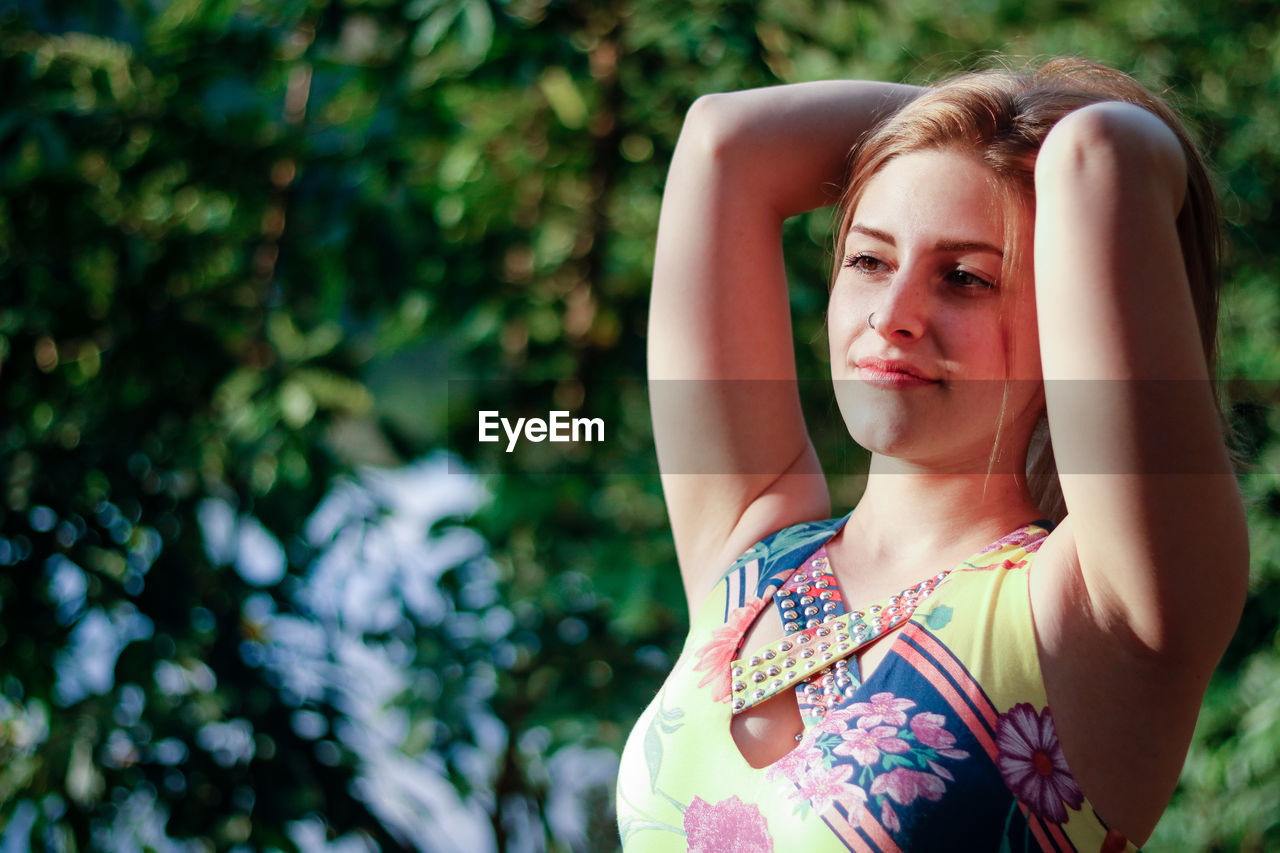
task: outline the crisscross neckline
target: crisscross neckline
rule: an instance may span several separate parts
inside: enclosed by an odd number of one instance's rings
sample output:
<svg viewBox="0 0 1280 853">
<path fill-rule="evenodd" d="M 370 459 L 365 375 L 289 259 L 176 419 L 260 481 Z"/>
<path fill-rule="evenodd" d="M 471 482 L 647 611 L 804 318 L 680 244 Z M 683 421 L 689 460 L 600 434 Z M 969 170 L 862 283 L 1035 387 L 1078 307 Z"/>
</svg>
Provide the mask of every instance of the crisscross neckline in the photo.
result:
<svg viewBox="0 0 1280 853">
<path fill-rule="evenodd" d="M 953 572 L 950 568 L 858 609 L 849 609 L 826 552 L 825 541 L 784 582 L 772 596 L 783 621 L 784 637 L 730 663 L 732 712 L 736 715 L 852 656 L 907 622 L 917 609 Z M 840 684 L 843 690 L 853 690 L 853 684 Z"/>
<path fill-rule="evenodd" d="M 975 565 L 984 556 L 1044 538 L 1054 525 L 1043 518 L 1016 527 L 950 568 L 857 609 L 850 609 L 831 566 L 825 548 L 850 519 L 847 514 L 800 564 L 770 585 L 751 620 L 752 625 L 771 601 L 779 608 L 785 636 L 730 662 L 731 711 L 735 716 L 791 687 L 812 693 L 817 676 L 823 676 L 823 697 L 815 709 L 817 716 L 851 696 L 863 679 L 849 675 L 846 659 L 908 623 L 918 607 L 957 571 Z M 739 640 L 739 653 L 750 629 L 745 629 Z M 1029 532 L 1032 527 L 1046 531 L 1037 537 Z M 810 705 L 818 697 L 808 696 Z"/>
</svg>

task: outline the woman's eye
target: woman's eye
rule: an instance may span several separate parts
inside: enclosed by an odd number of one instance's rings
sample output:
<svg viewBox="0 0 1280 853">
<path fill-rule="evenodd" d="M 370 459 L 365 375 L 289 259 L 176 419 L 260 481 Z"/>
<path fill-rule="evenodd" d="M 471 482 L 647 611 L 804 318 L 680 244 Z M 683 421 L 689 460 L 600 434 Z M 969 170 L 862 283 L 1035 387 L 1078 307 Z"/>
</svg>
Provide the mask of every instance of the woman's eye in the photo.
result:
<svg viewBox="0 0 1280 853">
<path fill-rule="evenodd" d="M 951 272 L 949 276 L 951 280 L 962 287 L 969 288 L 974 288 L 993 289 L 995 284 L 971 272 L 960 269 L 956 269 Z"/>
<path fill-rule="evenodd" d="M 886 266 L 883 262 L 872 256 L 862 253 L 856 253 L 845 256 L 843 267 L 848 268 L 855 269 L 864 273 L 873 273 L 883 271 Z"/>
</svg>

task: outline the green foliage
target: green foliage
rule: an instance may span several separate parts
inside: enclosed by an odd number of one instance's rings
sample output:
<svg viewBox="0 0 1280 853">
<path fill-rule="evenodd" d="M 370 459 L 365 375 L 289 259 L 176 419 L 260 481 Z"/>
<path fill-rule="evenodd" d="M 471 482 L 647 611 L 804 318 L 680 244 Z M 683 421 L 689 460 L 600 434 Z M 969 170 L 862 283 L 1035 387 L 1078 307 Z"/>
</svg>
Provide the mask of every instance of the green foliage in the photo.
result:
<svg viewBox="0 0 1280 853">
<path fill-rule="evenodd" d="M 0 826 L 32 826 L 35 847 L 98 848 L 137 802 L 172 836 L 204 849 L 289 849 L 303 843 L 297 825 L 318 819 L 329 836 L 365 839 L 388 849 L 410 842 L 354 791 L 361 764 L 338 737 L 299 734 L 295 711 L 318 714 L 328 732 L 345 714 L 338 699 L 292 697 L 254 654 L 269 613 L 307 615 L 300 596 L 320 549 L 303 527 L 334 481 L 360 464 L 401 465 L 435 447 L 450 447 L 486 476 L 492 499 L 474 524 L 488 538 L 511 623 L 490 647 L 408 615 L 395 624 L 419 668 L 447 680 L 491 666 L 496 680 L 481 709 L 501 720 L 502 738 L 487 741 L 442 694 L 415 682 L 398 704 L 412 721 L 403 754 L 436 756 L 457 791 L 485 794 L 498 848 L 549 833 L 551 850 L 607 850 L 618 841 L 604 800 L 574 832 L 549 819 L 559 757 L 601 747 L 616 753 L 679 650 L 686 618 L 652 454 L 644 370 L 647 282 L 664 175 L 687 107 L 702 93 L 837 75 L 925 82 L 992 52 L 1081 54 L 1125 68 L 1181 101 L 1217 167 L 1231 229 L 1222 330 L 1230 413 L 1253 467 L 1241 479 L 1251 506 L 1254 582 L 1240 631 L 1211 687 L 1181 786 L 1149 849 L 1266 849 L 1280 842 L 1280 486 L 1276 382 L 1280 377 L 1275 194 L 1280 186 L 1280 8 L 1261 3 L 1066 0 L 937 2 L 433 0 L 69 2 L 0 10 L 0 394 L 0 661 Z M 787 227 L 799 371 L 808 379 L 826 374 L 823 330 L 829 216 L 816 213 Z M 475 444 L 476 409 L 543 414 L 551 403 L 606 420 L 611 437 L 588 456 Z M 285 553 L 286 576 L 259 587 L 210 553 L 200 514 L 211 499 L 263 524 Z M 108 677 L 77 672 L 67 656 L 96 624 L 124 638 Z M 455 627 L 502 608 L 465 593 L 467 565 L 440 576 Z M 846 458 L 821 382 L 804 394 L 824 459 Z M 249 732 L 250 758 L 238 759 L 202 745 L 202 732 Z M 465 761 L 469 748 L 488 755 L 483 773 Z M 838 504 L 848 503 L 849 481 L 832 478 Z"/>
</svg>

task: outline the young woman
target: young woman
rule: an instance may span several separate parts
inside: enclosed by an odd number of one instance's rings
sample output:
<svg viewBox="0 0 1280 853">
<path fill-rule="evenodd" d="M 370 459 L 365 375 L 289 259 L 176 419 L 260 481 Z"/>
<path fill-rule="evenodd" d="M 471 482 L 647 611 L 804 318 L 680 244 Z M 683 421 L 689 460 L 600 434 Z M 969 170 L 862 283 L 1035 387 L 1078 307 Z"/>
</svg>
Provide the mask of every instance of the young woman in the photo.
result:
<svg viewBox="0 0 1280 853">
<path fill-rule="evenodd" d="M 701 98 L 690 111 L 671 166 L 659 230 L 651 309 L 649 360 L 656 443 L 692 625 L 683 655 L 626 744 L 617 800 L 625 850 L 1122 850 L 1149 837 L 1176 783 L 1207 681 L 1237 623 L 1247 584 L 1247 531 L 1210 381 L 1216 313 L 1218 215 L 1201 159 L 1170 110 L 1125 74 L 1081 61 L 1059 60 L 1022 72 L 976 72 L 925 89 L 861 81 L 803 84 Z M 866 491 L 850 514 L 830 521 L 827 488 L 798 404 L 780 230 L 785 218 L 830 203 L 845 185 L 827 320 L 835 393 L 852 438 L 872 453 Z"/>
</svg>

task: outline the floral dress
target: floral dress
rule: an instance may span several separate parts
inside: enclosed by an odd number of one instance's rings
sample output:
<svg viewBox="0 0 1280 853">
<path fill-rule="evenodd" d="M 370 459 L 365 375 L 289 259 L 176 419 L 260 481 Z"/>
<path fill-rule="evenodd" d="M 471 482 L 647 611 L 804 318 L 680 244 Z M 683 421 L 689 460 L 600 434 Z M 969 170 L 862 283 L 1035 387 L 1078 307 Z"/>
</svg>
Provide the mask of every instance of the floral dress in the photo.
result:
<svg viewBox="0 0 1280 853">
<path fill-rule="evenodd" d="M 1028 572 L 1050 525 L 1041 521 L 1015 530 L 948 571 L 877 603 L 846 602 L 827 561 L 824 547 L 848 518 L 791 526 L 757 543 L 731 566 L 698 612 L 677 665 L 626 741 L 620 771 L 617 806 L 623 850 L 716 853 L 843 850 L 1118 851 L 1134 849 L 1118 831 L 1107 829 L 1082 794 L 1063 758 L 1043 686 L 1030 610 Z M 794 690 L 805 729 L 794 749 L 766 768 L 754 769 L 743 758 L 730 734 L 731 716 L 784 690 Z M 786 636 L 763 649 L 741 650 L 746 631 L 768 605 L 778 606 Z M 864 645 L 900 627 L 883 661 L 864 682 L 854 655 Z"/>
</svg>

